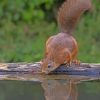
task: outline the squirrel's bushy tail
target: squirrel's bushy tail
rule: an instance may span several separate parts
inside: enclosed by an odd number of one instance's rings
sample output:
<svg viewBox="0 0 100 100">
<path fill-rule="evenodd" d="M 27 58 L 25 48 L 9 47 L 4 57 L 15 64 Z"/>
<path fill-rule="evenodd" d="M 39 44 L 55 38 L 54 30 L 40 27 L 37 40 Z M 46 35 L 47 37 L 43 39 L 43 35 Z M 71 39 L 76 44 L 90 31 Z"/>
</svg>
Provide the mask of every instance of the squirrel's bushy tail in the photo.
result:
<svg viewBox="0 0 100 100">
<path fill-rule="evenodd" d="M 68 34 L 73 32 L 73 31 L 75 28 L 77 23 L 80 18 L 80 17 L 85 11 L 90 9 L 92 5 L 91 2 L 91 0 L 65 0 L 65 1 L 62 6 L 59 10 L 58 15 L 58 19 L 57 17 L 58 21 L 58 24 L 61 31 L 61 32 L 68 33 Z"/>
</svg>

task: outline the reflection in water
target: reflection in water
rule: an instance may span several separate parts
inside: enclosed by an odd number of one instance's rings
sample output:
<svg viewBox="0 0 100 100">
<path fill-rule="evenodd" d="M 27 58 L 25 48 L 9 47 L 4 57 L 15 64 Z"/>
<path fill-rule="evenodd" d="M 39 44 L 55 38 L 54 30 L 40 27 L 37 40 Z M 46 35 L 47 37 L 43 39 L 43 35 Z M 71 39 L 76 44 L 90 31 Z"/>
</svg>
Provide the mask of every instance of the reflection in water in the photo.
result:
<svg viewBox="0 0 100 100">
<path fill-rule="evenodd" d="M 77 90 L 76 81 L 75 83 L 69 80 L 70 81 L 66 80 L 46 80 L 48 81 L 44 81 L 42 84 L 43 90 L 44 88 L 45 96 L 46 100 L 77 100 Z"/>
<path fill-rule="evenodd" d="M 85 81 L 94 80 L 98 79 L 98 78 L 78 76 L 59 75 L 26 75 L 28 74 L 21 75 L 17 74 L 19 75 L 6 75 L 0 76 L 0 80 L 3 80 L 1 81 L 0 82 L 0 100 L 86 100 L 91 97 L 92 98 L 88 100 L 100 100 L 100 98 L 99 93 L 100 93 L 99 82 L 95 83 L 97 82 L 91 83 L 93 82 L 84 82 L 81 81 Z M 10 81 L 5 81 L 5 80 L 9 80 Z M 14 81 L 15 80 L 19 80 L 18 81 Z M 82 82 L 82 83 L 80 85 L 80 82 Z M 98 98 L 98 99 L 96 98 L 97 96 Z M 12 81 L 10 80 L 14 80 Z M 41 87 L 42 85 L 42 89 Z M 92 94 L 91 92 L 92 90 Z M 97 94 L 96 92 L 97 90 Z M 44 97 L 45 95 L 45 99 Z M 94 99 L 95 98 L 97 99 Z"/>
<path fill-rule="evenodd" d="M 90 77 L 86 77 L 76 76 L 78 77 L 72 76 L 66 76 L 67 79 L 57 79 L 59 80 L 55 79 L 51 79 L 53 80 L 47 79 L 49 80 L 45 80 L 42 82 L 42 86 L 44 90 L 44 95 L 46 100 L 81 100 L 78 95 L 80 95 L 78 90 L 77 87 L 78 89 L 78 84 L 83 81 L 95 80 L 95 78 Z"/>
</svg>

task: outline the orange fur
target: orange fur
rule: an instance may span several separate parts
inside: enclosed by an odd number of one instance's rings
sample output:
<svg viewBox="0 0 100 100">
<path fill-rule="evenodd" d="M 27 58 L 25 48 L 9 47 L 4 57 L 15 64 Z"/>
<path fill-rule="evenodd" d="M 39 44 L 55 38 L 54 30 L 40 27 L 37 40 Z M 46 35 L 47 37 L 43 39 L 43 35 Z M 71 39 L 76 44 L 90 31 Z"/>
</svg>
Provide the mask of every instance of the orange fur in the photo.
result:
<svg viewBox="0 0 100 100">
<path fill-rule="evenodd" d="M 62 64 L 66 64 L 64 63 L 70 64 L 74 59 L 75 61 L 77 56 L 78 50 L 78 45 L 76 39 L 70 34 L 72 34 L 74 29 L 75 29 L 77 23 L 80 18 L 80 17 L 85 11 L 90 9 L 91 7 L 91 0 L 67 0 L 67 1 L 65 0 L 64 4 L 62 6 L 59 11 L 58 16 L 58 22 L 61 32 L 56 35 L 52 36 L 47 40 L 46 45 L 45 57 L 44 57 L 42 65 L 42 72 L 49 73 L 51 71 L 52 71 L 58 67 Z"/>
</svg>

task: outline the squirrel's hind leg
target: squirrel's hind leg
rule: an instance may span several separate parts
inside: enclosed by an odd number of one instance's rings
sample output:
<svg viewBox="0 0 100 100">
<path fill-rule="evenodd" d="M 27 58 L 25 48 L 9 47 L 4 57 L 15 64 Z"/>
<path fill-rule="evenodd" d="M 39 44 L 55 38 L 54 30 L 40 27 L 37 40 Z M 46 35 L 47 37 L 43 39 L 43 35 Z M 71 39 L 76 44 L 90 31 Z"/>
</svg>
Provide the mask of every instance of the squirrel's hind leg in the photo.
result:
<svg viewBox="0 0 100 100">
<path fill-rule="evenodd" d="M 71 54 L 68 50 L 67 52 L 66 58 L 66 62 L 65 60 L 67 66 L 71 66 L 71 61 L 72 59 Z"/>
</svg>

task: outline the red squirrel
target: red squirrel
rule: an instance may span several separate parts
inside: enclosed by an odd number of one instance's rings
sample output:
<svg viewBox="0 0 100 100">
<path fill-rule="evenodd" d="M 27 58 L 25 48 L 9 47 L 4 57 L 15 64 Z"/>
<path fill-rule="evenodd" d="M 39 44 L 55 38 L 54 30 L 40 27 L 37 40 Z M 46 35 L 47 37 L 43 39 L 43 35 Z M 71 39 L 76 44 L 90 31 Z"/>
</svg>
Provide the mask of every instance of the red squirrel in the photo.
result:
<svg viewBox="0 0 100 100">
<path fill-rule="evenodd" d="M 50 37 L 46 42 L 46 47 L 45 56 L 42 62 L 42 67 L 41 69 L 43 73 L 50 73 L 48 72 L 52 71 L 58 67 L 62 64 L 70 64 L 74 59 L 75 61 L 78 53 L 78 45 L 76 39 L 72 36 L 74 35 L 72 35 L 79 20 L 81 15 L 86 11 L 91 9 L 92 3 L 91 5 L 91 0 L 65 0 L 65 1 L 60 8 L 58 12 L 58 14 L 57 19 L 60 30 L 60 32 L 56 35 Z"/>
</svg>

